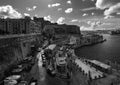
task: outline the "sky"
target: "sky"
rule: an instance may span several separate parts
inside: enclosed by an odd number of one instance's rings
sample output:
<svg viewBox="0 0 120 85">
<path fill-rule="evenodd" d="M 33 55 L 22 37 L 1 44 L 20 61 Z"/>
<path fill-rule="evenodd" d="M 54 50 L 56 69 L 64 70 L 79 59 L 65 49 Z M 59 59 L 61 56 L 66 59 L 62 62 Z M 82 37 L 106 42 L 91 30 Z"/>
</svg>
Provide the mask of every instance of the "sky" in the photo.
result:
<svg viewBox="0 0 120 85">
<path fill-rule="evenodd" d="M 80 29 L 83 30 L 92 30 L 111 29 L 115 29 L 120 28 L 120 0 L 0 0 L 0 17 L 5 18 L 20 18 L 26 16 L 34 17 L 32 16 L 40 17 L 44 17 L 45 20 L 48 20 L 52 22 L 56 22 L 59 24 L 64 24 L 64 23 L 68 24 L 72 24 L 80 26 Z"/>
</svg>

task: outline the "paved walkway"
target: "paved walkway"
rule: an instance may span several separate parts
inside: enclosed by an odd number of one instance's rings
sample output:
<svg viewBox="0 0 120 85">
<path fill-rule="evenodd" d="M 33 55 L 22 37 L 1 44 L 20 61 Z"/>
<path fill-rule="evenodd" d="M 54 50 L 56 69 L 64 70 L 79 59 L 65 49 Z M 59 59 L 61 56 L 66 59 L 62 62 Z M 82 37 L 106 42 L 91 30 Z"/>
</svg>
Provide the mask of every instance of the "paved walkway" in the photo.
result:
<svg viewBox="0 0 120 85">
<path fill-rule="evenodd" d="M 75 62 L 82 70 L 83 72 L 84 70 L 85 74 L 89 75 L 89 72 L 92 79 L 103 77 L 103 73 L 99 71 L 96 71 L 96 69 L 91 67 L 90 66 L 86 64 L 82 61 L 80 59 L 76 59 Z"/>
</svg>

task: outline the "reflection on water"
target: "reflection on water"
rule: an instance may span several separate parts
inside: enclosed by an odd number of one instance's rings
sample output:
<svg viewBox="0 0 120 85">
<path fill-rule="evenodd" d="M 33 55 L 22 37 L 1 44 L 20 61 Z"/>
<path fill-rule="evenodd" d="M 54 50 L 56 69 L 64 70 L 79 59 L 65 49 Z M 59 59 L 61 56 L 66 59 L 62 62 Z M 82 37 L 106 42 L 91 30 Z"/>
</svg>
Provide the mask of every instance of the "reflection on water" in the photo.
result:
<svg viewBox="0 0 120 85">
<path fill-rule="evenodd" d="M 93 59 L 97 59 L 102 61 L 107 60 L 114 61 L 112 62 L 118 61 L 116 62 L 120 63 L 119 59 L 120 61 L 120 35 L 106 35 L 108 34 L 104 35 L 104 37 L 108 40 L 106 42 L 100 43 L 95 45 L 82 47 L 83 48 L 76 49 L 75 53 L 80 57 L 83 57 Z"/>
</svg>

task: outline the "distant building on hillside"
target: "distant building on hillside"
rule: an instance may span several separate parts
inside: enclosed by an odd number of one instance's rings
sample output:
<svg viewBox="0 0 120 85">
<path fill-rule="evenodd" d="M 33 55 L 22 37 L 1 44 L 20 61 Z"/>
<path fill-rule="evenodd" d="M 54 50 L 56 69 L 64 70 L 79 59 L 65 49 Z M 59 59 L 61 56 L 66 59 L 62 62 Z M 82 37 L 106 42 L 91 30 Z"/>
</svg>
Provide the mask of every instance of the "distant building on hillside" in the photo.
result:
<svg viewBox="0 0 120 85">
<path fill-rule="evenodd" d="M 54 30 L 54 34 L 57 35 L 75 35 L 80 36 L 81 34 L 79 27 L 80 26 L 72 25 L 65 25 L 67 24 L 60 25 L 54 24 L 56 25 L 52 24 L 51 25 L 47 25 L 44 27 L 44 31 L 49 30 Z"/>
<path fill-rule="evenodd" d="M 29 24 L 31 19 L 28 17 L 24 18 L 26 19 L 8 19 L 10 18 L 4 19 L 0 19 L 0 28 L 1 34 L 17 34 L 24 33 L 28 33 L 29 29 Z"/>
<path fill-rule="evenodd" d="M 17 19 L 9 19 L 11 18 L 4 19 L 0 19 L 0 34 L 23 34 L 34 33 L 36 29 L 36 32 L 39 32 L 41 30 L 41 26 L 38 26 L 42 24 L 38 24 L 33 21 L 32 21 L 30 17 L 26 16 L 25 18 Z"/>
<path fill-rule="evenodd" d="M 40 18 L 35 17 L 33 19 L 34 22 L 41 26 L 42 30 L 46 25 L 50 25 L 52 23 L 49 21 L 44 20 L 44 18 L 38 17 Z"/>
<path fill-rule="evenodd" d="M 29 30 L 30 28 L 29 33 L 41 33 L 42 29 L 41 24 L 39 23 L 33 22 L 35 21 L 30 21 L 30 25 Z"/>
</svg>

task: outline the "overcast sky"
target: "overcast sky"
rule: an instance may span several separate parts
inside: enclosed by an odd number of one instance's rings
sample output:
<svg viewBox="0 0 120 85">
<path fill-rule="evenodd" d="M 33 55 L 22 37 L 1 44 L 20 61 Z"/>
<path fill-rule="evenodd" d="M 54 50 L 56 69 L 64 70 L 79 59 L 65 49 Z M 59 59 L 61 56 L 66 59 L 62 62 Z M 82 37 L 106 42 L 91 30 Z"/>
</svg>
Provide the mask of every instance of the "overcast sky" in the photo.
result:
<svg viewBox="0 0 120 85">
<path fill-rule="evenodd" d="M 86 30 L 101 29 L 111 29 L 120 27 L 120 0 L 0 0 L 0 17 L 8 18 L 6 17 L 13 18 L 20 18 L 26 16 L 31 16 L 31 17 L 35 16 L 39 17 L 43 17 L 47 20 L 49 20 L 53 22 L 56 22 L 60 24 L 65 23 L 70 24 L 74 24 L 79 25 L 82 30 Z"/>
</svg>

